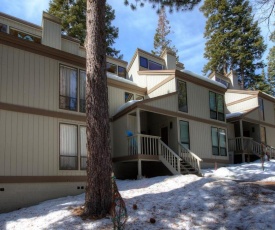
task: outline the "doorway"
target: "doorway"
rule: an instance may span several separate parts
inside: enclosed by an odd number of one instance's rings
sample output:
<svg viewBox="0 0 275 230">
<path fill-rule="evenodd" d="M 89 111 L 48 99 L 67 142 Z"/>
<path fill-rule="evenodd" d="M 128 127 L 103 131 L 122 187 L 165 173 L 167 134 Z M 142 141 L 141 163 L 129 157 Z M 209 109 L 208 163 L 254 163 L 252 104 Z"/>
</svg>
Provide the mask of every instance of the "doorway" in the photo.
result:
<svg viewBox="0 0 275 230">
<path fill-rule="evenodd" d="M 165 127 L 161 128 L 161 139 L 167 146 L 168 144 L 168 127 Z"/>
</svg>

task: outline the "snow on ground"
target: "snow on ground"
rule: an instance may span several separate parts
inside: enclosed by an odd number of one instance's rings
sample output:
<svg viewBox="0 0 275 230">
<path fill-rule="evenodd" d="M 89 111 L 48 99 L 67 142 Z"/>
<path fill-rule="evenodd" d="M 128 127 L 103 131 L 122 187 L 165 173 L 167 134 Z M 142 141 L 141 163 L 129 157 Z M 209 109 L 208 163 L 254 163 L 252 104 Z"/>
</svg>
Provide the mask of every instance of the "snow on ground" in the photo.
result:
<svg viewBox="0 0 275 230">
<path fill-rule="evenodd" d="M 254 180 L 256 175 L 257 180 L 267 180 L 275 177 L 275 162 L 273 159 L 270 163 L 266 163 L 266 170 L 262 172 L 260 162 L 236 165 L 216 170 L 204 170 L 206 177 L 202 178 L 194 175 L 157 177 L 148 179 L 136 180 L 117 180 L 118 187 L 127 207 L 129 217 L 125 229 L 133 230 L 154 229 L 234 229 L 275 229 L 275 192 L 254 184 L 238 183 L 229 178 L 239 179 Z M 113 226 L 110 217 L 96 221 L 86 220 L 84 221 L 78 217 L 72 215 L 71 210 L 75 207 L 82 205 L 84 201 L 84 194 L 72 197 L 68 197 L 47 201 L 35 206 L 4 214 L 0 214 L 0 229 L 66 229 L 112 229 Z M 155 218 L 156 223 L 152 224 L 149 222 L 150 218 Z M 137 210 L 132 209 L 134 203 L 137 205 Z"/>
</svg>

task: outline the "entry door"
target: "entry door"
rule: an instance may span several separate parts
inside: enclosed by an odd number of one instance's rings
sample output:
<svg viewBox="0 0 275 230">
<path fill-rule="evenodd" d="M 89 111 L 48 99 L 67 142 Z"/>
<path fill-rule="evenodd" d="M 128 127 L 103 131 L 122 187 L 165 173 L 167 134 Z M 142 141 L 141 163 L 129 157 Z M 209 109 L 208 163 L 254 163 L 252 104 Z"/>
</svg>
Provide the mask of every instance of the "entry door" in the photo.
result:
<svg viewBox="0 0 275 230">
<path fill-rule="evenodd" d="M 165 127 L 161 128 L 161 139 L 167 146 L 168 144 L 168 127 Z"/>
</svg>

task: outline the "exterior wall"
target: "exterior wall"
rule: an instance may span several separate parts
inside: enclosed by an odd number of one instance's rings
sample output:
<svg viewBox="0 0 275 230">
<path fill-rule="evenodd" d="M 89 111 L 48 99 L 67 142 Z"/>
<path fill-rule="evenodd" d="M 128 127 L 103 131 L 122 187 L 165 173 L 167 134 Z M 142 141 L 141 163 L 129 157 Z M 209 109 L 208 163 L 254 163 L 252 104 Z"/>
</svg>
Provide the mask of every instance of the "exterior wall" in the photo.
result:
<svg viewBox="0 0 275 230">
<path fill-rule="evenodd" d="M 61 50 L 63 50 L 63 51 L 77 55 L 79 55 L 79 43 L 74 42 L 67 39 L 62 38 L 61 43 L 62 41 L 61 46 Z"/>
<path fill-rule="evenodd" d="M 0 53 L 2 61 L 0 64 L 1 68 L 0 77 L 1 81 L 0 100 L 2 102 L 13 104 L 18 104 L 24 106 L 58 111 L 59 104 L 58 106 L 59 90 L 59 66 L 58 61 L 35 54 L 24 51 L 3 45 L 0 44 Z"/>
<path fill-rule="evenodd" d="M 32 35 L 34 35 L 38 37 L 42 37 L 42 28 L 39 26 L 34 25 L 34 26 L 24 24 L 23 22 L 21 23 L 17 21 L 12 20 L 6 17 L 0 15 L 0 19 L 1 23 L 8 25 L 10 27 L 14 28 L 18 30 L 23 31 Z"/>
<path fill-rule="evenodd" d="M 178 95 L 176 94 L 175 94 L 162 98 L 147 102 L 146 101 L 146 105 L 167 110 L 174 112 L 178 112 Z"/>
<path fill-rule="evenodd" d="M 124 155 L 128 153 L 128 144 L 126 134 L 127 128 L 127 115 L 124 116 L 113 122 L 113 132 L 116 134 L 113 136 L 113 140 L 114 146 L 113 144 L 114 149 L 113 154 L 114 157 L 117 157 L 126 156 Z"/>
<path fill-rule="evenodd" d="M 275 128 L 273 127 L 265 126 L 266 130 L 266 136 L 267 144 L 271 146 L 275 147 Z"/>
<path fill-rule="evenodd" d="M 265 99 L 263 99 L 264 105 L 264 112 L 265 122 L 269 123 L 270 124 L 275 124 L 275 120 L 273 119 L 275 119 L 274 108 L 274 103 L 271 102 Z"/>
<path fill-rule="evenodd" d="M 119 88 L 111 86 L 108 86 L 108 91 L 109 109 L 109 115 L 112 116 L 114 115 L 121 106 L 125 104 L 125 92 L 128 92 L 134 94 L 134 99 L 136 99 L 137 95 L 145 96 L 145 95 L 138 93 L 135 92 L 131 90 Z"/>
<path fill-rule="evenodd" d="M 56 49 L 61 49 L 61 24 L 56 23 L 45 18 L 43 18 L 43 22 L 42 40 L 42 44 L 49 46 Z"/>
<path fill-rule="evenodd" d="M 250 94 L 246 94 L 234 93 L 230 93 L 226 92 L 225 95 L 225 103 L 227 104 L 231 103 L 235 101 L 241 100 L 247 98 L 251 96 Z"/>
<path fill-rule="evenodd" d="M 148 97 L 151 98 L 163 95 L 177 91 L 176 90 L 176 84 L 175 79 L 173 79 L 171 80 L 152 92 L 148 94 Z"/>
<path fill-rule="evenodd" d="M 229 113 L 233 113 L 242 111 L 249 110 L 258 106 L 258 99 L 259 98 L 255 97 L 245 101 L 239 103 L 228 106 L 227 105 L 227 110 L 228 108 Z"/>
<path fill-rule="evenodd" d="M 59 170 L 59 123 L 64 123 L 82 125 L 86 126 L 84 122 L 78 122 L 74 121 L 30 114 L 23 114 L 23 113 L 0 110 L 0 125 L 1 129 L 0 136 L 0 176 L 57 176 L 70 175 L 75 176 L 86 175 L 86 170 Z"/>
<path fill-rule="evenodd" d="M 34 205 L 46 200 L 53 199 L 65 196 L 72 195 L 76 195 L 84 192 L 85 182 L 78 182 L 68 183 L 64 182 L 52 183 L 20 183 L 14 184 L 16 183 L 1 184 L 1 188 L 4 188 L 4 192 L 1 192 L 0 201 L 0 213 L 13 211 L 27 206 Z"/>
<path fill-rule="evenodd" d="M 229 160 L 229 156 L 220 156 L 216 156 L 212 154 L 212 146 L 211 131 L 211 127 L 221 128 L 227 130 L 226 128 L 222 126 L 214 125 L 209 124 L 191 120 L 186 119 L 178 118 L 178 125 L 180 120 L 188 121 L 189 123 L 189 128 L 190 146 L 190 150 L 201 158 L 205 159 L 205 163 L 211 161 L 220 160 L 227 161 Z"/>
</svg>

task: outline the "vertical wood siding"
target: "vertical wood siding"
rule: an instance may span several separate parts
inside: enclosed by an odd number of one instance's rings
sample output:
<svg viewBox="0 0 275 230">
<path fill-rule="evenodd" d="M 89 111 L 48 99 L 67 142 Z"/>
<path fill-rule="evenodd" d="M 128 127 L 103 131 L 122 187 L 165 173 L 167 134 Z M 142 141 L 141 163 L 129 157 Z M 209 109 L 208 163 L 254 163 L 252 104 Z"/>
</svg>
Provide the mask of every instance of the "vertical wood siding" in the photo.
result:
<svg viewBox="0 0 275 230">
<path fill-rule="evenodd" d="M 172 80 L 163 85 L 148 95 L 151 98 L 163 95 L 177 91 L 176 90 L 176 84 L 175 79 L 172 79 Z"/>
<path fill-rule="evenodd" d="M 230 93 L 225 93 L 225 100 L 226 104 L 228 104 L 232 102 L 240 100 L 251 96 L 250 94 L 246 94 Z"/>
<path fill-rule="evenodd" d="M 114 134 L 113 139 L 114 147 L 113 156 L 115 157 L 119 157 L 124 156 L 128 154 L 128 146 L 126 134 L 127 126 L 127 115 L 124 116 L 113 122 L 113 130 Z"/>
<path fill-rule="evenodd" d="M 60 120 L 56 118 L 47 117 L 0 110 L 0 125 L 1 129 L 0 136 L 0 176 L 42 176 L 65 175 L 85 175 L 85 171 L 81 170 L 59 170 L 59 122 L 63 122 L 75 124 L 75 121 L 65 120 Z"/>
<path fill-rule="evenodd" d="M 240 102 L 240 103 L 228 106 L 227 107 L 228 111 L 231 113 L 232 113 L 248 110 L 252 108 L 254 108 L 258 106 L 258 98 L 253 98 L 251 99 L 246 101 Z"/>
<path fill-rule="evenodd" d="M 62 39 L 61 42 L 61 50 L 63 50 L 63 51 L 77 55 L 79 55 L 79 43 L 73 42 L 66 39 Z"/>
<path fill-rule="evenodd" d="M 53 22 L 46 19 L 43 19 L 43 23 L 42 40 L 42 44 L 61 50 L 61 25 Z"/>
</svg>

